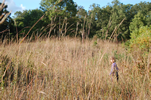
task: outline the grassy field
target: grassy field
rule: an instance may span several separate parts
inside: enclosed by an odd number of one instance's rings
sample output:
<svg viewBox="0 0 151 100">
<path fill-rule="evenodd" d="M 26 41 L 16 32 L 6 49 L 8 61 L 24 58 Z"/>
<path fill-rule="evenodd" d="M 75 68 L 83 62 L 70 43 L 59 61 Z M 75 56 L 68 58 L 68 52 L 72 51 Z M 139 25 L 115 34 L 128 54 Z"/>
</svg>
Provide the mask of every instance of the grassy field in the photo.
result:
<svg viewBox="0 0 151 100">
<path fill-rule="evenodd" d="M 6 45 L 2 44 L 0 47 L 0 78 L 1 82 L 0 93 L 0 98 L 4 100 L 67 100 L 150 100 L 151 96 L 151 85 L 149 67 L 148 69 L 147 65 L 151 66 L 149 62 L 141 64 L 138 53 L 133 54 L 129 52 L 120 44 L 112 43 L 107 41 L 95 40 L 86 40 L 82 44 L 80 39 L 64 38 L 60 40 L 54 38 L 54 39 L 32 42 L 24 42 L 21 44 L 11 43 L 10 45 Z M 111 65 L 109 61 L 110 56 L 114 56 L 118 59 L 116 62 L 119 68 L 119 82 L 115 83 L 111 82 L 109 74 L 110 73 Z M 148 53 L 148 60 L 150 59 Z"/>
</svg>

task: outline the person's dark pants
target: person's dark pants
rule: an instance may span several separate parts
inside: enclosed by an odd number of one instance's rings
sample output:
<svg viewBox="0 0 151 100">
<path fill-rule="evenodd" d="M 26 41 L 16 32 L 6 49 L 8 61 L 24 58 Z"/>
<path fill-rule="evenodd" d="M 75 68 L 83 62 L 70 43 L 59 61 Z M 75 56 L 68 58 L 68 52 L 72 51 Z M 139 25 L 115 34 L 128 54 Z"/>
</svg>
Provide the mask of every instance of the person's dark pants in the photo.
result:
<svg viewBox="0 0 151 100">
<path fill-rule="evenodd" d="M 117 71 L 116 74 L 117 82 L 119 80 L 119 76 Z"/>
</svg>

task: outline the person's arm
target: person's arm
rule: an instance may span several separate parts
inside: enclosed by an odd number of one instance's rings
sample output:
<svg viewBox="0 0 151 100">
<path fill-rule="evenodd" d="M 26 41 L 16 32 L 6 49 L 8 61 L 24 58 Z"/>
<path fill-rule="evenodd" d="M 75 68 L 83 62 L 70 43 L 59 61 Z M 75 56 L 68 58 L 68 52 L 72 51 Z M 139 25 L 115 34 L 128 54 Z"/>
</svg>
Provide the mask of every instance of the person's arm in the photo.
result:
<svg viewBox="0 0 151 100">
<path fill-rule="evenodd" d="M 108 75 L 111 75 L 113 73 L 114 69 L 114 67 L 112 63 L 110 74 Z"/>
</svg>

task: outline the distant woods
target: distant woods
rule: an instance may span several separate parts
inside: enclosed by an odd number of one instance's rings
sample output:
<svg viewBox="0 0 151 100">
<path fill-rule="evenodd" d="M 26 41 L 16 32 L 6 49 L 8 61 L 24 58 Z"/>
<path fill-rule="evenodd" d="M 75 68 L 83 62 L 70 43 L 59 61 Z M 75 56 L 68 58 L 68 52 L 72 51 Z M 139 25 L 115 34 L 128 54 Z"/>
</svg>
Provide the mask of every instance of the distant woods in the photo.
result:
<svg viewBox="0 0 151 100">
<path fill-rule="evenodd" d="M 105 5 L 107 6 L 102 7 L 101 8 L 99 4 L 94 4 L 90 5 L 90 7 L 89 11 L 85 10 L 82 6 L 77 5 L 74 1 L 75 0 L 63 0 L 59 2 L 58 0 L 41 0 L 39 9 L 29 10 L 24 10 L 23 12 L 19 11 L 15 12 L 13 18 L 9 15 L 9 11 L 6 10 L 7 6 L 1 8 L 0 12 L 0 16 L 7 16 L 7 17 L 0 26 L 0 34 L 1 38 L 6 38 L 10 40 L 17 40 L 24 37 L 32 26 L 36 23 L 36 24 L 32 29 L 28 35 L 27 37 L 34 40 L 40 38 L 44 38 L 54 36 L 58 37 L 58 38 L 66 36 L 75 37 L 81 37 L 82 39 L 89 38 L 93 38 L 94 36 L 101 39 L 107 40 L 109 39 L 115 41 L 125 41 L 130 39 L 131 38 L 131 34 L 135 29 L 139 29 L 142 26 L 150 26 L 151 24 L 151 2 L 141 2 L 137 4 L 134 5 L 130 4 L 124 4 L 118 1 L 119 0 L 114 0 L 109 4 Z M 44 15 L 44 16 L 39 22 L 38 20 Z M 3 31 L 5 30 L 10 30 L 8 31 Z M 3 4 L 2 2 L 1 5 Z"/>
</svg>

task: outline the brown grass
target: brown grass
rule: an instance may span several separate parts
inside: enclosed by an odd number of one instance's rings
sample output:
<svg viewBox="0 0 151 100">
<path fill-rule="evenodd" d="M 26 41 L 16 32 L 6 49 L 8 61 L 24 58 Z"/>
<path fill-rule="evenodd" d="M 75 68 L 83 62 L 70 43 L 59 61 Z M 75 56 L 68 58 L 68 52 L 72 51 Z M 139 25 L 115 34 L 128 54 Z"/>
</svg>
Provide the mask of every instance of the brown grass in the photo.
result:
<svg viewBox="0 0 151 100">
<path fill-rule="evenodd" d="M 148 74 L 145 69 L 143 75 L 135 63 L 134 63 L 130 53 L 129 53 L 119 44 L 112 43 L 105 41 L 98 40 L 97 43 L 92 40 L 86 40 L 82 44 L 80 39 L 64 38 L 59 41 L 55 38 L 50 40 L 48 39 L 44 41 L 39 41 L 31 43 L 25 42 L 20 45 L 15 43 L 10 44 L 12 45 L 5 46 L 1 45 L 0 50 L 1 60 L 0 67 L 8 66 L 8 68 L 13 67 L 13 80 L 10 81 L 9 74 L 5 79 L 1 79 L 1 83 L 0 98 L 4 99 L 21 100 L 56 100 L 104 100 L 108 99 L 110 100 L 114 99 L 119 100 L 149 100 L 151 96 L 150 94 L 151 84 Z M 117 64 L 120 70 L 119 73 L 119 83 L 112 83 L 109 76 L 110 68 L 109 57 L 114 55 L 117 59 Z M 13 64 L 2 62 L 6 56 L 10 59 L 8 61 Z M 12 70 L 5 69 L 8 72 Z"/>
</svg>

